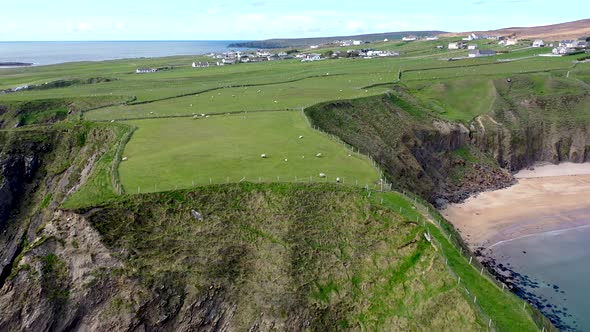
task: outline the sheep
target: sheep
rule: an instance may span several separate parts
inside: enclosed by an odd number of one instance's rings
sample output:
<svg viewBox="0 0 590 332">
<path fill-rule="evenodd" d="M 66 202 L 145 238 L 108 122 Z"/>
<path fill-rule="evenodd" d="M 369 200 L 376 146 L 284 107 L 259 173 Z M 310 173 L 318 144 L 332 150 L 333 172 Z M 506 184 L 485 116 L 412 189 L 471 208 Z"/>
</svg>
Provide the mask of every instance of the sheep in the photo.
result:
<svg viewBox="0 0 590 332">
<path fill-rule="evenodd" d="M 263 154 L 265 153 L 261 154 L 261 158 L 265 159 L 268 158 L 267 154 Z"/>
<path fill-rule="evenodd" d="M 284 159 L 285 162 L 289 161 L 287 160 L 289 159 Z"/>
<path fill-rule="evenodd" d="M 341 178 L 339 177 L 337 177 L 336 180 L 337 183 L 341 183 Z"/>
<path fill-rule="evenodd" d="M 304 137 L 305 136 L 301 135 L 300 134 L 299 139 L 303 139 Z"/>
<path fill-rule="evenodd" d="M 128 157 L 124 157 L 123 156 L 122 161 L 127 161 L 128 159 Z"/>
<path fill-rule="evenodd" d="M 199 221 L 203 221 L 203 217 L 202 214 L 194 210 L 191 210 L 191 214 L 193 217 L 194 218 Z"/>
<path fill-rule="evenodd" d="M 317 152 L 316 157 L 321 158 L 323 156 L 322 153 L 318 153 Z"/>
<path fill-rule="evenodd" d="M 326 178 L 326 174 L 324 173 L 319 173 L 319 177 L 322 178 Z"/>
</svg>

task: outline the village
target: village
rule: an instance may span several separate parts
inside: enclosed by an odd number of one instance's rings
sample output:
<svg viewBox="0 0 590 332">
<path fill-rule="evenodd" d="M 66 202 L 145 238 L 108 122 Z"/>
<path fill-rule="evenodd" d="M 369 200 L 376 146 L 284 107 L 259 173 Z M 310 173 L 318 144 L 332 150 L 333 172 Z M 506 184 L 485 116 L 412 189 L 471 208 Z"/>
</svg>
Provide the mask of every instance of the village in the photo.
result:
<svg viewBox="0 0 590 332">
<path fill-rule="evenodd" d="M 220 53 L 211 53 L 206 56 L 211 60 L 205 61 L 195 61 L 190 65 L 194 68 L 204 68 L 272 61 L 297 60 L 301 62 L 312 62 L 330 59 L 349 58 L 370 59 L 374 58 L 399 57 L 401 52 L 393 50 L 380 50 L 368 47 L 359 48 L 366 45 L 379 43 L 357 40 L 339 40 L 330 43 L 318 45 L 311 45 L 306 49 L 301 51 L 296 49 L 282 50 L 275 52 L 264 49 L 240 51 L 231 51 Z M 514 47 L 529 48 L 551 48 L 551 52 L 538 55 L 541 56 L 564 56 L 588 52 L 589 41 L 583 40 L 563 40 L 555 42 L 548 42 L 538 39 L 532 41 L 524 39 L 520 40 L 513 36 L 502 36 L 480 35 L 472 33 L 464 37 L 450 41 L 446 44 L 438 43 L 434 48 L 438 50 L 458 51 L 467 50 L 466 56 L 452 57 L 446 59 L 451 61 L 472 58 L 489 57 L 508 52 Z M 407 43 L 425 41 L 439 41 L 439 36 L 407 36 L 402 38 L 400 42 Z M 140 74 L 153 73 L 171 68 L 137 68 L 136 73 Z M 489 41 L 482 50 L 480 41 Z M 389 43 L 390 39 L 384 39 L 381 44 Z M 338 48 L 355 47 L 345 51 Z"/>
</svg>

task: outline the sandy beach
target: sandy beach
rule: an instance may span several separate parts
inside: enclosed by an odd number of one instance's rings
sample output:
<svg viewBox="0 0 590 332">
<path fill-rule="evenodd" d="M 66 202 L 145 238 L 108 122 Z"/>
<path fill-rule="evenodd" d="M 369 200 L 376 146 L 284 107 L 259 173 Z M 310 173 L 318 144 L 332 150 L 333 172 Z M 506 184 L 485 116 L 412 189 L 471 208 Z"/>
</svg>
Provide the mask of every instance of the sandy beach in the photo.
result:
<svg viewBox="0 0 590 332">
<path fill-rule="evenodd" d="M 448 220 L 452 222 L 472 248 L 484 247 L 489 248 L 512 240 L 544 233 L 580 227 L 590 227 L 590 163 L 580 164 L 564 163 L 559 165 L 538 165 L 532 170 L 526 170 L 514 175 L 518 180 L 517 184 L 505 189 L 482 193 L 475 197 L 471 197 L 463 203 L 451 205 L 441 212 Z"/>
</svg>

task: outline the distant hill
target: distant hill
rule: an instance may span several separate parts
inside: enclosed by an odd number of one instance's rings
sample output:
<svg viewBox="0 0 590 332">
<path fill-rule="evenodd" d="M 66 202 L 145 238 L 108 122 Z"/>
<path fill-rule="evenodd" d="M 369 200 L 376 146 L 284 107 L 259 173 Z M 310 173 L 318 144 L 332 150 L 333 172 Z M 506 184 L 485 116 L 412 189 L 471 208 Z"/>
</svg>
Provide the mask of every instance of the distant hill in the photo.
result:
<svg viewBox="0 0 590 332">
<path fill-rule="evenodd" d="M 278 48 L 301 47 L 319 44 L 324 44 L 340 40 L 360 40 L 364 42 L 370 42 L 381 41 L 385 39 L 393 40 L 402 38 L 410 35 L 420 37 L 438 35 L 445 33 L 444 31 L 404 31 L 400 32 L 393 32 L 346 36 L 325 37 L 305 38 L 283 39 L 271 39 L 259 41 L 254 41 L 234 43 L 231 44 L 227 47 L 242 48 Z"/>
<path fill-rule="evenodd" d="M 590 36 L 590 19 L 584 19 L 571 22 L 543 26 L 525 27 L 513 27 L 495 30 L 485 31 L 473 31 L 458 33 L 452 33 L 444 34 L 444 36 L 455 36 L 466 35 L 470 33 L 507 36 L 513 36 L 520 39 L 546 39 L 550 40 L 573 39 Z"/>
</svg>

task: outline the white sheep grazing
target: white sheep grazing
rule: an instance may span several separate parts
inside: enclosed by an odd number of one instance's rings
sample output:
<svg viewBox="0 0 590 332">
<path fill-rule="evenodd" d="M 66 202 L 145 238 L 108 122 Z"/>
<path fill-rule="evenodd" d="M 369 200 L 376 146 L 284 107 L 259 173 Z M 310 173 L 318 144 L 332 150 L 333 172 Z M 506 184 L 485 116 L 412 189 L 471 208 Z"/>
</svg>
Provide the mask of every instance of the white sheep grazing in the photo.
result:
<svg viewBox="0 0 590 332">
<path fill-rule="evenodd" d="M 267 154 L 261 154 L 261 158 L 266 159 L 268 157 Z"/>
<path fill-rule="evenodd" d="M 284 159 L 285 162 L 289 161 L 287 160 L 289 159 Z"/>
<path fill-rule="evenodd" d="M 339 177 L 337 177 L 336 180 L 337 183 L 341 183 L 341 178 Z"/>
<path fill-rule="evenodd" d="M 302 135 L 300 135 L 299 138 L 300 139 L 304 138 L 304 136 Z"/>
<path fill-rule="evenodd" d="M 326 174 L 324 173 L 320 173 L 319 176 L 321 178 L 326 178 Z"/>
<path fill-rule="evenodd" d="M 316 153 L 316 157 L 321 158 L 323 156 L 322 153 L 318 153 L 317 155 Z"/>
<path fill-rule="evenodd" d="M 127 161 L 128 159 L 128 157 L 124 157 L 123 156 L 122 161 Z"/>
</svg>

